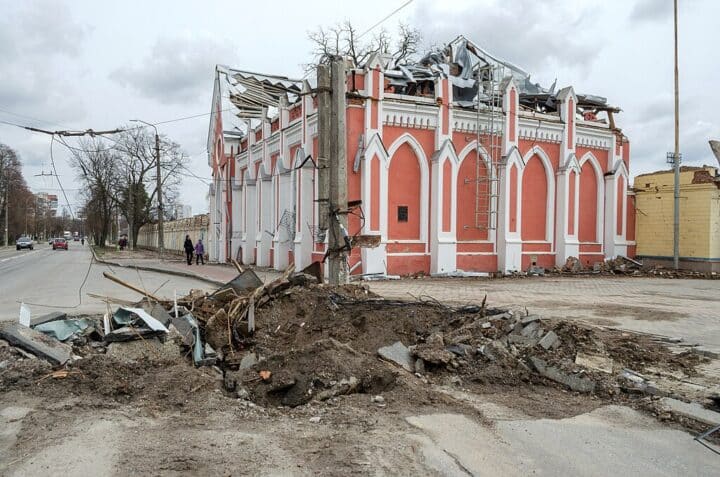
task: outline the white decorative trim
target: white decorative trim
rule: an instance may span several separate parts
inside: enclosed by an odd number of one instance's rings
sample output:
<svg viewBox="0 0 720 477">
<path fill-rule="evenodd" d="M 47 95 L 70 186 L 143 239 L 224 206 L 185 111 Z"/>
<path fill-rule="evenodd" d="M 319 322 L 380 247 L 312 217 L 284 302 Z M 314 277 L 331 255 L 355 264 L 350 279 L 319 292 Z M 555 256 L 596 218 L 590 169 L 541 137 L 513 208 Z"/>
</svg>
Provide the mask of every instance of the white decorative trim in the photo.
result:
<svg viewBox="0 0 720 477">
<path fill-rule="evenodd" d="M 478 122 L 478 116 L 476 112 L 459 109 L 453 109 L 453 117 L 451 122 L 452 128 L 452 132 L 459 132 L 477 134 Z M 489 134 L 490 130 L 490 118 L 489 111 L 480 111 L 480 130 L 481 134 Z M 495 132 L 500 133 L 502 132 L 502 125 L 498 120 L 498 123 L 494 125 Z"/>
<path fill-rule="evenodd" d="M 362 159 L 361 166 L 361 185 L 363 205 L 365 210 L 370 214 L 372 213 L 372 175 L 371 160 L 376 156 L 380 162 L 378 170 L 379 174 L 379 199 L 380 203 L 378 209 L 379 213 L 378 222 L 379 231 L 371 228 L 371 219 L 365 221 L 363 233 L 367 234 L 380 232 L 382 242 L 387 241 L 388 185 L 388 169 L 389 155 L 378 134 L 373 134 L 366 146 Z"/>
<path fill-rule="evenodd" d="M 279 152 L 281 144 L 280 141 L 280 136 L 276 131 L 267 141 L 267 154 L 272 155 Z"/>
<path fill-rule="evenodd" d="M 318 133 L 318 122 L 317 113 L 313 113 L 313 115 L 307 118 L 307 122 L 308 138 L 310 142 Z"/>
<path fill-rule="evenodd" d="M 302 141 L 302 126 L 300 122 L 295 122 L 282 132 L 284 132 L 285 141 L 288 147 L 290 147 Z"/>
<path fill-rule="evenodd" d="M 612 146 L 611 134 L 605 135 L 594 134 L 584 131 L 578 130 L 576 137 L 576 145 L 591 148 L 609 150 Z"/>
<path fill-rule="evenodd" d="M 382 123 L 387 126 L 397 126 L 406 128 L 423 129 L 435 129 L 438 125 L 438 121 L 437 116 L 439 108 L 435 106 L 416 105 L 383 100 Z"/>
</svg>

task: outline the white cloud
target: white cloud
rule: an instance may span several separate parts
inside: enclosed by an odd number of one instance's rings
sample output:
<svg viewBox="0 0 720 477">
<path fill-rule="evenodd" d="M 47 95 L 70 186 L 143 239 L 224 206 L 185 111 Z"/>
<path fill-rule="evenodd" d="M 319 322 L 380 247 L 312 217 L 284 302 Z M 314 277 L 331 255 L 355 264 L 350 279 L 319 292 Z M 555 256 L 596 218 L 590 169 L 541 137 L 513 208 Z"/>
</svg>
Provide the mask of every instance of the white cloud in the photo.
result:
<svg viewBox="0 0 720 477">
<path fill-rule="evenodd" d="M 130 87 L 144 96 L 160 102 L 181 103 L 191 102 L 207 95 L 208 88 L 212 86 L 213 71 L 216 64 L 232 62 L 237 58 L 229 42 L 206 37 L 188 34 L 184 36 L 159 39 L 149 53 L 140 63 L 119 68 L 112 73 L 111 78 L 123 85 Z"/>
</svg>

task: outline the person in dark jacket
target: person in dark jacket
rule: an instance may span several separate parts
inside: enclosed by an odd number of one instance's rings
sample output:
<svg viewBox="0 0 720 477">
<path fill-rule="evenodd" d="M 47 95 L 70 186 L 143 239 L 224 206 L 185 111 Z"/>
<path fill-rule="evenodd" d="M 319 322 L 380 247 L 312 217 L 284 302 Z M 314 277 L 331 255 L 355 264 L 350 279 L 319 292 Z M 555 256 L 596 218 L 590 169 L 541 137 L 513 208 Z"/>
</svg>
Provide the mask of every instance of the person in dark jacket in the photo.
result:
<svg viewBox="0 0 720 477">
<path fill-rule="evenodd" d="M 195 246 L 195 251 L 196 265 L 200 265 L 199 264 L 200 261 L 204 266 L 204 246 L 201 239 L 198 239 L 198 240 Z"/>
<path fill-rule="evenodd" d="M 194 251 L 194 247 L 189 235 L 186 235 L 186 237 L 184 243 L 184 248 L 186 255 L 187 264 L 190 265 L 192 264 L 193 255 Z"/>
</svg>

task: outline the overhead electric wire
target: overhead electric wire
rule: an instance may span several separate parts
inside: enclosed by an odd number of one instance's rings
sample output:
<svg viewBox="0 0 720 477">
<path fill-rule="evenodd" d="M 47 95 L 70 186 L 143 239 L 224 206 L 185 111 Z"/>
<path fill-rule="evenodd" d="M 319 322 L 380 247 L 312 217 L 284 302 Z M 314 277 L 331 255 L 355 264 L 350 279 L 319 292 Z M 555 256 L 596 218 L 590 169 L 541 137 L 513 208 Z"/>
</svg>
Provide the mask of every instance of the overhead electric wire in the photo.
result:
<svg viewBox="0 0 720 477">
<path fill-rule="evenodd" d="M 414 0 L 407 0 L 406 2 L 394 10 L 389 14 L 369 28 L 358 36 L 357 39 L 358 40 L 371 31 L 383 23 L 404 8 L 410 4 Z"/>
<path fill-rule="evenodd" d="M 50 124 L 66 128 L 66 126 L 60 124 L 55 122 L 40 119 L 25 115 L 16 113 L 0 108 L 0 112 L 3 112 L 10 115 L 19 117 L 32 120 L 33 121 L 41 122 L 43 123 Z"/>
</svg>

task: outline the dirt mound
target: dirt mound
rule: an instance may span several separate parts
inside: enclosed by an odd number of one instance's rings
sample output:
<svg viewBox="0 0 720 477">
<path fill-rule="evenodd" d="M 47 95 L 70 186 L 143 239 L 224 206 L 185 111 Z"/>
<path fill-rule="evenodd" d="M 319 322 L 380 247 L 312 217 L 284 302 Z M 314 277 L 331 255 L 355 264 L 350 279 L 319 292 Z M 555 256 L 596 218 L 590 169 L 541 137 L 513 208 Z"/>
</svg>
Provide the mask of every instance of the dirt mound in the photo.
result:
<svg viewBox="0 0 720 477">
<path fill-rule="evenodd" d="M 234 373 L 229 371 L 225 376 L 226 387 L 241 395 L 245 395 L 255 402 L 264 405 L 280 405 L 294 407 L 312 400 L 322 401 L 340 395 L 356 393 L 380 393 L 392 387 L 398 375 L 383 363 L 365 353 L 360 352 L 331 338 L 318 340 L 302 348 L 275 354 L 249 368 Z"/>
<path fill-rule="evenodd" d="M 62 369 L 54 371 L 50 365 L 40 359 L 19 359 L 8 363 L 7 367 L 0 372 L 0 386 L 4 391 L 19 390 L 30 391 L 35 395 L 46 397 L 77 395 L 121 403 L 132 403 L 152 408 L 184 407 L 190 399 L 196 400 L 203 394 L 211 393 L 220 388 L 220 384 L 217 374 L 211 370 L 189 366 L 186 360 L 180 356 L 175 359 L 150 359 L 146 361 L 128 361 L 101 354 L 94 354 L 67 365 Z"/>
<path fill-rule="evenodd" d="M 304 347 L 319 340 L 331 338 L 344 343 L 351 343 L 353 349 L 375 354 L 378 348 L 396 341 L 412 344 L 423 340 L 433 332 L 449 327 L 457 316 L 452 310 L 432 303 L 424 304 L 410 304 L 406 302 L 383 300 L 373 296 L 361 286 L 347 286 L 341 289 L 335 290 L 324 287 L 312 287 L 280 297 L 256 312 L 257 331 L 254 336 L 255 349 L 260 353 L 294 349 Z"/>
</svg>

